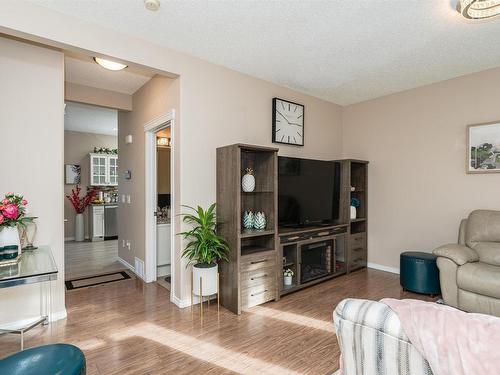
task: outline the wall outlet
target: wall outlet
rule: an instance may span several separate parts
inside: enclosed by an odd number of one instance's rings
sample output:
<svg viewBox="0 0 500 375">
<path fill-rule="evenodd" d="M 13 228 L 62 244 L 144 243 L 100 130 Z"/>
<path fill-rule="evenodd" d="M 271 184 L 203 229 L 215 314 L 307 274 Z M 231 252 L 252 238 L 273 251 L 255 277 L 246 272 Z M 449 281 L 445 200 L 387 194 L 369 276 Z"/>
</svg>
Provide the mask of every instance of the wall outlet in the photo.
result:
<svg viewBox="0 0 500 375">
<path fill-rule="evenodd" d="M 126 242 L 126 246 L 130 252 L 131 249 L 131 244 L 129 240 L 127 240 Z"/>
<path fill-rule="evenodd" d="M 130 204 L 131 202 L 131 196 L 129 195 L 127 195 L 126 200 L 127 200 L 127 204 Z"/>
</svg>

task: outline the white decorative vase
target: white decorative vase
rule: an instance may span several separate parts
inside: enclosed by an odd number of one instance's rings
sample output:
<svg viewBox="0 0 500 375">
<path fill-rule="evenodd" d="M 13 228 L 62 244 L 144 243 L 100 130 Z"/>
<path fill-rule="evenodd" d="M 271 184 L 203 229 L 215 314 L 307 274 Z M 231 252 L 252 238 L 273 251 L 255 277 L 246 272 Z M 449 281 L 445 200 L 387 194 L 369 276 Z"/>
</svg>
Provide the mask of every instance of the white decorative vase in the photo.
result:
<svg viewBox="0 0 500 375">
<path fill-rule="evenodd" d="M 17 245 L 20 253 L 21 249 L 21 246 L 19 232 L 17 226 L 9 226 L 5 227 L 0 228 L 0 247 L 2 247 L 16 245 Z"/>
<path fill-rule="evenodd" d="M 246 174 L 243 176 L 242 181 L 242 188 L 243 192 L 253 192 L 255 189 L 255 178 L 253 174 L 253 170 L 249 168 L 246 169 Z"/>
<path fill-rule="evenodd" d="M 254 216 L 254 224 L 253 222 L 254 229 L 259 230 L 263 230 L 266 228 L 267 222 L 265 214 L 262 212 L 257 212 Z"/>
<path fill-rule="evenodd" d="M 292 276 L 284 276 L 284 285 L 287 286 L 291 286 L 292 284 Z"/>
<path fill-rule="evenodd" d="M 254 225 L 255 217 L 252 211 L 245 211 L 243 217 L 243 227 L 246 229 L 253 229 Z"/>
<path fill-rule="evenodd" d="M 350 206 L 350 219 L 352 220 L 356 219 L 357 213 L 356 207 L 352 206 Z"/>
<path fill-rule="evenodd" d="M 76 242 L 80 242 L 84 241 L 84 217 L 83 213 L 77 213 L 75 219 L 75 240 Z"/>
<path fill-rule="evenodd" d="M 205 264 L 197 264 L 193 266 L 193 293 L 198 296 L 209 296 L 213 295 L 217 293 L 217 282 L 218 266 L 217 264 L 213 264 L 209 266 Z M 201 290 L 200 292 L 200 278 L 201 280 Z"/>
</svg>

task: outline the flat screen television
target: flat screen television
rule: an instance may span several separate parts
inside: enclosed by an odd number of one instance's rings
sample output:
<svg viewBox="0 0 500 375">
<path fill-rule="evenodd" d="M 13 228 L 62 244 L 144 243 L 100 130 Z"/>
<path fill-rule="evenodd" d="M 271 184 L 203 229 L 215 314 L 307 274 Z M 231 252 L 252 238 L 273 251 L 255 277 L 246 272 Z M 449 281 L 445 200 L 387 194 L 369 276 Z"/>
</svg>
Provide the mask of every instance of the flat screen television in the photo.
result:
<svg viewBox="0 0 500 375">
<path fill-rule="evenodd" d="M 340 188 L 340 162 L 283 157 L 278 157 L 278 213 L 280 226 L 297 227 L 324 225 L 331 225 L 339 222 Z"/>
</svg>

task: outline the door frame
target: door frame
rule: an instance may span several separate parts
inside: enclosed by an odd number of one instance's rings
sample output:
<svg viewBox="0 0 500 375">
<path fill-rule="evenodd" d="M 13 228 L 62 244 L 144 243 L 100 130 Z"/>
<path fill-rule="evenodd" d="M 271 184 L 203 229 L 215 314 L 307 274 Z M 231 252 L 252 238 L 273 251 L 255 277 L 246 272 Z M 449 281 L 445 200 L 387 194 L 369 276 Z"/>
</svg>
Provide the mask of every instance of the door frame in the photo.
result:
<svg viewBox="0 0 500 375">
<path fill-rule="evenodd" d="M 174 148 L 176 144 L 175 139 L 175 109 L 169 111 L 164 113 L 144 124 L 145 140 L 145 276 L 145 282 L 151 282 L 156 281 L 157 273 L 156 230 L 156 217 L 153 213 L 156 211 L 157 179 L 156 133 L 160 130 L 170 127 L 171 135 L 170 175 L 171 195 L 171 236 L 170 240 L 171 244 L 171 282 L 170 299 L 173 299 L 175 287 L 175 239 L 174 235 L 176 232 L 174 216 L 176 215 L 174 202 L 175 184 L 174 176 L 175 156 Z"/>
</svg>

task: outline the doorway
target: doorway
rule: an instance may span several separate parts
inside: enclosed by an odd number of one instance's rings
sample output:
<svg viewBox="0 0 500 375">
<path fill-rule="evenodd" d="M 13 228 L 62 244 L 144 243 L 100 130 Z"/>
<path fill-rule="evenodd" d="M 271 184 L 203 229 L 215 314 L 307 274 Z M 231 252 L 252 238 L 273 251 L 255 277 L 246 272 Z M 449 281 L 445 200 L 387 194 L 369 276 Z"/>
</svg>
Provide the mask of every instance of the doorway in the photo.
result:
<svg viewBox="0 0 500 375">
<path fill-rule="evenodd" d="M 175 112 L 171 110 L 156 118 L 144 125 L 146 161 L 145 169 L 146 189 L 145 199 L 146 209 L 146 282 L 156 281 L 160 285 L 169 290 L 172 297 L 174 287 L 175 275 L 174 258 L 174 240 L 175 228 L 173 219 L 175 215 L 174 208 L 174 175 L 173 171 L 174 161 L 175 129 L 174 122 Z"/>
</svg>

